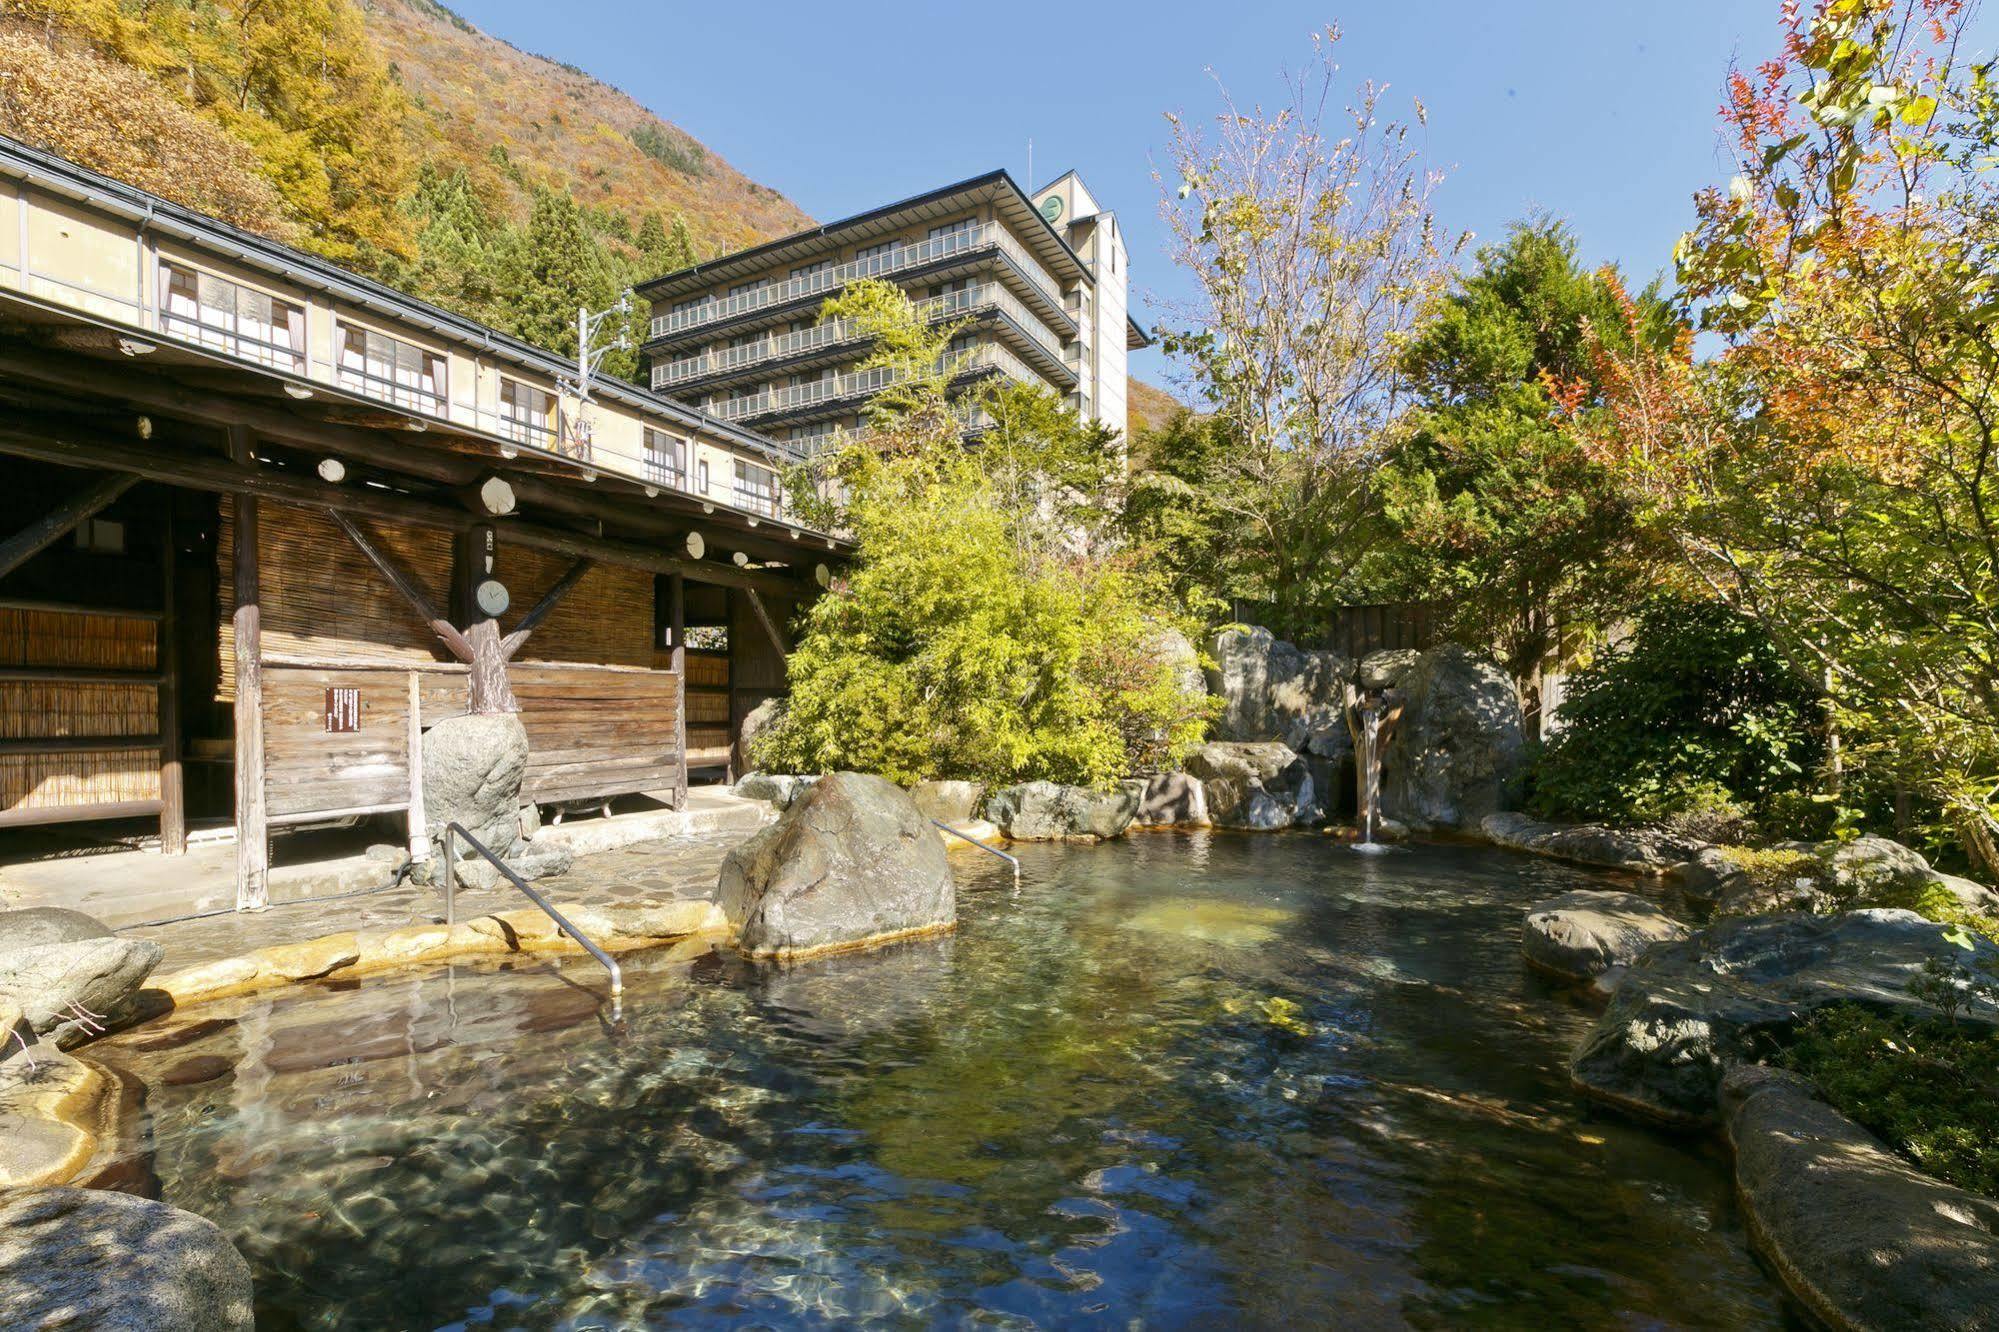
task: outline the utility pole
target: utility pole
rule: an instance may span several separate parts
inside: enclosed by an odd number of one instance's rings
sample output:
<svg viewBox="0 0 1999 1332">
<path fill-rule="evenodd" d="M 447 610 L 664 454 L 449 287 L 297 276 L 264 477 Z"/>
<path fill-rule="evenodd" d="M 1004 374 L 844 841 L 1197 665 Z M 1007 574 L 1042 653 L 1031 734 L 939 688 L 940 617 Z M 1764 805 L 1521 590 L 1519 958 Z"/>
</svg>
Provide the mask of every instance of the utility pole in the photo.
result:
<svg viewBox="0 0 1999 1332">
<path fill-rule="evenodd" d="M 579 307 L 577 319 L 577 372 L 574 380 L 558 379 L 558 387 L 565 393 L 575 398 L 577 405 L 573 436 L 587 457 L 591 431 L 588 411 L 593 380 L 604 357 L 611 352 L 629 349 L 632 345 L 628 331 L 622 326 L 632 307 L 632 294 L 629 289 L 621 293 L 617 303 L 595 314 L 586 307 Z M 615 317 L 618 322 L 618 337 L 601 346 L 595 344 L 604 322 Z"/>
</svg>

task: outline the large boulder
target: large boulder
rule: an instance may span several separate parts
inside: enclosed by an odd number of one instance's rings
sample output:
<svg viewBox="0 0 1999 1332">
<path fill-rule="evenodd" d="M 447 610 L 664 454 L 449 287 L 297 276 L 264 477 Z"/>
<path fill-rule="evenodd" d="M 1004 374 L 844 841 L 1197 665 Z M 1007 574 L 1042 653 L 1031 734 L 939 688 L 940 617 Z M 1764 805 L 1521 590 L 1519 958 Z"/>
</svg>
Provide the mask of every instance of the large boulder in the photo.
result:
<svg viewBox="0 0 1999 1332">
<path fill-rule="evenodd" d="M 750 772 L 735 783 L 734 792 L 740 798 L 766 802 L 781 811 L 789 807 L 801 793 L 816 781 L 816 777 L 758 772 Z"/>
<path fill-rule="evenodd" d="M 467 715 L 442 719 L 423 734 L 422 749 L 425 824 L 440 841 L 445 824 L 456 821 L 496 855 L 508 856 L 519 838 L 521 790 L 529 754 L 529 742 L 520 718 L 516 714 Z"/>
<path fill-rule="evenodd" d="M 1412 649 L 1384 649 L 1369 653 L 1360 660 L 1356 670 L 1356 682 L 1362 690 L 1385 690 L 1399 687 L 1403 679 L 1422 660 L 1422 652 Z"/>
<path fill-rule="evenodd" d="M 738 773 L 750 773 L 758 768 L 757 742 L 779 726 L 785 714 L 788 700 L 780 696 L 762 700 L 743 717 L 732 751 L 734 771 Z"/>
<path fill-rule="evenodd" d="M 1868 836 L 1849 841 L 1825 843 L 1818 850 L 1829 885 L 1836 896 L 1850 900 L 1898 890 L 1920 890 L 1939 878 L 1922 855 L 1890 839 Z"/>
<path fill-rule="evenodd" d="M 0 1326 L 21 1330 L 90 1329 L 94 1332 L 223 1332 L 254 1327 L 250 1267 L 214 1223 L 159 1202 L 111 1191 L 59 1187 L 18 1192 L 0 1201 Z"/>
<path fill-rule="evenodd" d="M 1531 967 L 1571 983 L 1589 980 L 1615 967 L 1629 966 L 1654 945 L 1684 939 L 1692 931 L 1646 898 L 1624 892 L 1577 890 L 1534 905 L 1528 911 L 1523 924 L 1522 953 Z"/>
<path fill-rule="evenodd" d="M 1241 741 L 1279 741 L 1296 750 L 1316 745 L 1324 756 L 1333 757 L 1347 749 L 1343 716 L 1346 685 L 1353 668 L 1351 661 L 1337 652 L 1307 650 L 1274 638 L 1266 628 L 1250 627 L 1227 630 L 1217 636 L 1211 652 L 1216 664 L 1208 673 L 1209 689 L 1223 699 L 1223 710 L 1214 730 L 1221 739 Z"/>
<path fill-rule="evenodd" d="M 926 817 L 951 825 L 967 824 L 977 819 L 985 790 L 983 783 L 974 781 L 926 779 L 917 781 L 910 789 L 910 795 L 917 807 Z"/>
<path fill-rule="evenodd" d="M 109 937 L 113 932 L 100 921 L 84 913 L 60 907 L 33 907 L 0 912 L 0 952 L 31 946 L 72 942 Z"/>
<path fill-rule="evenodd" d="M 1746 1065 L 1730 1072 L 1721 1089 L 1722 1119 L 1734 1152 L 1737 1189 L 1754 1243 L 1791 1292 L 1821 1325 L 1837 1329 L 1969 1329 L 1999 1327 L 1999 1202 L 1964 1191 L 1922 1173 L 1817 1097 L 1809 1083 L 1794 1073 Z"/>
<path fill-rule="evenodd" d="M 955 882 L 943 843 L 905 791 L 881 777 L 842 771 L 817 780 L 772 824 L 732 851 L 721 865 L 719 901 L 743 951 L 758 957 L 795 957 L 850 948 L 951 928 L 955 923 Z"/>
<path fill-rule="evenodd" d="M 1209 818 L 1218 826 L 1264 830 L 1275 830 L 1318 821 L 1323 817 L 1323 798 L 1308 762 L 1282 743 L 1268 742 L 1210 742 L 1191 751 L 1182 762 L 1186 772 L 1203 784 Z"/>
<path fill-rule="evenodd" d="M 1482 818 L 1501 809 L 1524 764 L 1525 743 L 1520 702 L 1511 679 L 1494 661 L 1457 645 L 1446 645 L 1427 652 L 1402 677 L 1398 686 L 1405 698 L 1404 713 L 1389 740 L 1383 760 L 1383 812 L 1415 827 L 1477 828 Z"/>
<path fill-rule="evenodd" d="M 1199 779 L 1183 771 L 1153 775 L 1142 781 L 1134 823 L 1143 827 L 1209 826 L 1210 820 L 1204 783 Z"/>
<path fill-rule="evenodd" d="M 58 1031 L 83 1033 L 89 1029 L 76 1021 L 73 1005 L 99 1017 L 112 1015 L 134 995 L 163 957 L 161 945 L 150 941 L 119 938 L 108 935 L 12 947 L 0 952 L 0 1000 L 18 1007 L 35 1033 L 43 1035 Z"/>
<path fill-rule="evenodd" d="M 985 818 L 999 828 L 1008 839 L 1016 841 L 1060 840 L 1099 841 L 1121 836 L 1132 823 L 1139 804 L 1138 792 L 1128 785 L 1107 792 L 1038 780 L 1005 788 L 993 794 L 986 802 Z"/>
<path fill-rule="evenodd" d="M 1572 1060 L 1571 1075 L 1579 1089 L 1605 1102 L 1661 1122 L 1691 1126 L 1714 1121 L 1721 1078 L 1731 1066 L 1756 1061 L 1768 1043 L 1812 1011 L 1833 1003 L 1852 1002 L 1883 1010 L 1934 1012 L 1908 991 L 1931 959 L 1949 959 L 1988 969 L 1999 965 L 1999 947 L 1976 938 L 1969 953 L 1946 937 L 1946 928 L 1905 910 L 1865 910 L 1830 916 L 1792 915 L 1724 920 L 1686 940 L 1653 946 L 1631 965 L 1611 1002 Z M 1988 1008 L 1958 1020 L 1999 1023 Z"/>
<path fill-rule="evenodd" d="M 1600 825 L 1541 822 L 1514 811 L 1486 815 L 1478 824 L 1483 835 L 1500 845 L 1569 862 L 1646 874 L 1663 874 L 1682 866 L 1701 850 L 1700 844 L 1652 828 L 1620 829 Z"/>
</svg>

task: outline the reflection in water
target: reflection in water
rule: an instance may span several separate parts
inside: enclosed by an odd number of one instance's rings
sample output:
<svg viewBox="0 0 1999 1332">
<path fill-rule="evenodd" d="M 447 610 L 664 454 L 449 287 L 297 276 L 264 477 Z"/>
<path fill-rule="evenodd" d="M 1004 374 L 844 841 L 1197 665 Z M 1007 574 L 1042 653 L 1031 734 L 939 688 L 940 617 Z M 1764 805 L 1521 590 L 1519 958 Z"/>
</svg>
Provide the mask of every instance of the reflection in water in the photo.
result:
<svg viewBox="0 0 1999 1332">
<path fill-rule="evenodd" d="M 630 955 L 625 1026 L 601 1025 L 585 964 L 528 963 L 248 998 L 96 1047 L 150 1083 L 151 1167 L 167 1200 L 217 1219 L 257 1269 L 260 1327 L 347 1327 L 898 1323 L 1772 1327 L 1784 1316 L 1745 1251 L 1723 1170 L 1702 1148 L 1586 1116 L 1567 1089 L 1562 1061 L 1589 1019 L 1523 971 L 1516 950 L 1521 908 L 1589 876 L 1498 852 L 1438 846 L 1367 860 L 1310 837 L 1146 836 L 1104 847 L 1027 848 L 1025 884 L 966 865 L 957 935 L 788 969 Z"/>
</svg>

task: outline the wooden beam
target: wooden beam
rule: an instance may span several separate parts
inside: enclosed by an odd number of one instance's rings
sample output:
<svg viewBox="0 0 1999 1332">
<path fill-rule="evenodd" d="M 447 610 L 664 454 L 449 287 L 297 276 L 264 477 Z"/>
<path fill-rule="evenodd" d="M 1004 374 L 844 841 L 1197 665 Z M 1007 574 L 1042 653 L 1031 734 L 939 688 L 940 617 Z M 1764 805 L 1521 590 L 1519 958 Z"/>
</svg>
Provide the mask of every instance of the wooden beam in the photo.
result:
<svg viewBox="0 0 1999 1332">
<path fill-rule="evenodd" d="M 769 613 L 756 588 L 745 589 L 750 606 L 781 657 L 787 656 L 790 650 L 779 628 Z"/>
<path fill-rule="evenodd" d="M 259 552 L 260 502 L 256 494 L 238 493 L 233 511 L 233 585 L 236 603 L 232 616 L 235 676 L 234 731 L 237 850 L 236 909 L 258 911 L 268 908 L 269 833 L 262 719 L 261 585 Z M 256 466 L 250 431 L 240 424 L 228 430 L 230 462 L 247 476 Z"/>
<path fill-rule="evenodd" d="M 470 663 L 474 656 L 473 649 L 463 633 L 439 612 L 422 591 L 386 553 L 344 512 L 328 506 L 326 512 L 458 659 Z"/>
<path fill-rule="evenodd" d="M 128 475 L 111 475 L 97 481 L 71 497 L 0 544 L 0 578 L 9 574 L 112 503 L 139 482 L 139 477 Z"/>
<path fill-rule="evenodd" d="M 538 602 L 502 640 L 501 649 L 504 657 L 510 660 L 527 641 L 532 632 L 591 569 L 595 567 L 595 561 L 588 558 L 578 558 Z"/>
<path fill-rule="evenodd" d="M 669 607 L 669 628 L 671 651 L 670 667 L 675 674 L 677 690 L 675 728 L 677 810 L 686 808 L 688 789 L 688 771 L 686 733 L 687 688 L 686 683 L 686 649 L 685 580 L 680 574 L 668 575 Z"/>
<path fill-rule="evenodd" d="M 199 456 L 47 436 L 0 427 L 0 453 L 62 465 L 129 472 L 148 480 L 216 492 L 255 495 L 295 504 L 328 508 L 386 521 L 457 531 L 469 529 L 478 519 L 463 510 L 385 491 L 328 485 L 322 481 L 269 468 L 250 470 Z M 696 581 L 735 588 L 761 588 L 782 596 L 795 596 L 802 590 L 797 580 L 770 573 L 736 569 L 718 562 L 667 556 L 645 545 L 510 521 L 507 538 L 523 546 L 666 574 L 680 573 Z"/>
<path fill-rule="evenodd" d="M 501 475 L 514 489 L 519 502 L 585 517 L 611 516 L 619 524 L 678 546 L 693 520 L 666 515 L 642 498 L 644 481 L 607 472 L 603 476 L 632 488 L 628 494 L 588 493 L 538 477 L 493 469 L 492 460 L 412 445 L 379 432 L 335 424 L 271 400 L 245 397 L 241 391 L 197 389 L 163 375 L 158 370 L 84 362 L 0 340 L 0 379 L 27 380 L 80 393 L 103 395 L 128 405 L 204 426 L 242 424 L 267 439 L 307 451 L 337 450 L 347 457 L 453 487 L 475 484 L 485 474 Z M 88 402 L 75 404 L 77 411 L 93 410 Z"/>
<path fill-rule="evenodd" d="M 172 492 L 163 495 L 161 570 L 161 618 L 158 625 L 158 665 L 162 678 L 158 694 L 158 715 L 160 778 L 160 838 L 163 855 L 180 855 L 186 852 L 186 824 L 183 765 L 181 760 L 179 711 L 178 628 L 176 601 L 177 554 Z"/>
</svg>

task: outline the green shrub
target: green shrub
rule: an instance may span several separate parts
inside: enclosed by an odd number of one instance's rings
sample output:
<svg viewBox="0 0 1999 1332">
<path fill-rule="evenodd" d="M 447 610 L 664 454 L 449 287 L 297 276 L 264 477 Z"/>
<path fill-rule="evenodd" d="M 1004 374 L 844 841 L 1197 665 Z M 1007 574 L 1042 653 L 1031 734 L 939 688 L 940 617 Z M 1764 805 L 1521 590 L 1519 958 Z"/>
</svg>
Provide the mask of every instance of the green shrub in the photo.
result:
<svg viewBox="0 0 1999 1332">
<path fill-rule="evenodd" d="M 1941 1020 L 1884 1015 L 1844 1004 L 1820 1011 L 1804 1022 L 1778 1062 L 1814 1080 L 1834 1107 L 1878 1136 L 1926 1172 L 1962 1188 L 1990 1196 L 1999 1193 L 1999 1035 L 1985 1028 Z"/>
<path fill-rule="evenodd" d="M 1606 653 L 1573 676 L 1560 712 L 1562 727 L 1544 749 L 1530 778 L 1530 803 L 1542 815 L 1630 822 L 1692 822 L 1719 831 L 1744 824 L 1751 808 L 1777 794 L 1802 788 L 1821 751 L 1816 693 L 1796 676 L 1767 637 L 1753 623 L 1716 603 L 1671 599 L 1652 602 L 1640 615 L 1629 643 Z"/>
</svg>

